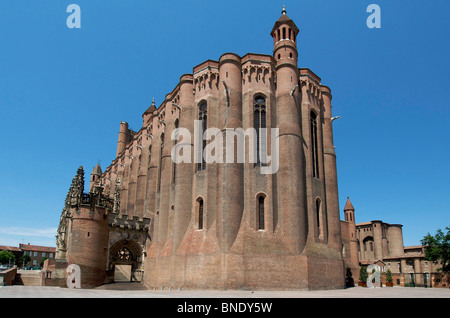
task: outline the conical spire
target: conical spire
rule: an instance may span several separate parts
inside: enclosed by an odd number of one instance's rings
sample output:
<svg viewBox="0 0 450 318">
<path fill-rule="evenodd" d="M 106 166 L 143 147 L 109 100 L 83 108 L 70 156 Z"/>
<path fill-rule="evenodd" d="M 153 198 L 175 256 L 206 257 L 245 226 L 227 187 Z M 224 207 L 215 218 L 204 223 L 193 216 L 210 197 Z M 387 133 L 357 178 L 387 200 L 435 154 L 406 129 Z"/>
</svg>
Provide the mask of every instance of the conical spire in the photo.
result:
<svg viewBox="0 0 450 318">
<path fill-rule="evenodd" d="M 92 175 L 102 175 L 102 170 L 99 163 L 98 162 L 94 168 L 93 167 Z"/>
<path fill-rule="evenodd" d="M 350 210 L 355 211 L 355 210 L 349 198 L 350 197 L 347 197 L 347 201 L 345 207 L 344 206 L 344 211 Z"/>
<path fill-rule="evenodd" d="M 298 27 L 295 24 L 292 19 L 288 17 L 286 13 L 286 9 L 284 5 L 281 13 L 282 13 L 280 17 L 276 22 L 271 32 L 272 37 L 273 36 L 275 31 L 281 26 L 279 25 L 285 24 L 289 26 L 291 28 L 295 35 L 297 35 L 299 31 Z"/>
<path fill-rule="evenodd" d="M 153 97 L 152 103 L 150 107 L 146 110 L 144 114 L 152 113 L 157 109 L 155 103 L 155 98 Z"/>
</svg>

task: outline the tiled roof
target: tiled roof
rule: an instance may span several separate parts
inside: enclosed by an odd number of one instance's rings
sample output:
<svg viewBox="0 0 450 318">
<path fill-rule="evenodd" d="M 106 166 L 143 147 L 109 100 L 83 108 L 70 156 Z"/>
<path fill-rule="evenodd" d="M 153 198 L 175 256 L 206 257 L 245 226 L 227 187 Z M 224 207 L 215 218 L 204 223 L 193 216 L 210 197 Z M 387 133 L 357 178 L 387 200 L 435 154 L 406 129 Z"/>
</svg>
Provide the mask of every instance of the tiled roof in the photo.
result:
<svg viewBox="0 0 450 318">
<path fill-rule="evenodd" d="M 39 246 L 35 245 L 25 244 L 19 244 L 20 249 L 24 251 L 30 251 L 49 252 L 56 252 L 56 248 L 54 247 Z"/>
<path fill-rule="evenodd" d="M 22 251 L 17 247 L 9 246 L 1 246 L 0 244 L 0 250 L 5 250 L 18 252 Z"/>
</svg>

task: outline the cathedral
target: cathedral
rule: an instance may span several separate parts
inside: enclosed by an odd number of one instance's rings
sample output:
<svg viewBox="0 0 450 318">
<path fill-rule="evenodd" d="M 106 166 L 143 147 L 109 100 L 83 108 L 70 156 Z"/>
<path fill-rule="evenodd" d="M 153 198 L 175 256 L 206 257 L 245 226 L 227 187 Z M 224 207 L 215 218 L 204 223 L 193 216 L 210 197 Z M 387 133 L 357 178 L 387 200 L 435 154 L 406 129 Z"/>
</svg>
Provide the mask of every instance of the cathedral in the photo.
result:
<svg viewBox="0 0 450 318">
<path fill-rule="evenodd" d="M 345 287 L 345 269 L 358 267 L 358 252 L 352 220 L 341 221 L 338 200 L 336 157 L 333 141 L 333 121 L 330 88 L 322 84 L 319 76 L 309 69 L 298 67 L 299 29 L 284 9 L 270 32 L 273 42 L 273 55 L 249 53 L 243 56 L 226 52 L 217 60 L 208 60 L 194 67 L 192 74 L 184 74 L 158 108 L 154 103 L 142 113 L 142 126 L 139 131 L 130 130 L 126 122 L 120 123 L 116 157 L 104 171 L 97 165 L 90 176 L 89 191 L 84 192 L 84 168 L 79 168 L 68 193 L 57 233 L 57 250 L 53 280 L 65 284 L 68 264 L 77 264 L 81 271 L 81 286 L 88 288 L 114 281 L 118 271 L 128 267 L 130 280 L 140 281 L 149 289 L 173 288 L 194 289 L 336 289 Z M 230 140 L 219 133 L 242 130 L 254 129 L 255 135 L 243 138 L 244 162 L 237 160 L 237 154 L 232 152 L 230 161 L 208 160 L 208 146 L 215 142 L 214 153 L 224 155 L 221 150 L 237 149 Z M 201 136 L 196 141 L 176 137 L 182 131 Z M 178 155 L 189 160 L 175 160 Z M 266 132 L 276 129 L 276 135 Z"/>
</svg>

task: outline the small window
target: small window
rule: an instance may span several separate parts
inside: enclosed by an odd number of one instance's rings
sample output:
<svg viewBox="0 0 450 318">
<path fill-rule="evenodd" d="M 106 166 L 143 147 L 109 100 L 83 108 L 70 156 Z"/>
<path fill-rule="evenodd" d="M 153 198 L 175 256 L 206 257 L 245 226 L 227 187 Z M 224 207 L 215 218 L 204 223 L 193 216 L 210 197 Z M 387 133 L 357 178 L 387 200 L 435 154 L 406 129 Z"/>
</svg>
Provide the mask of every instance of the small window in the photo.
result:
<svg viewBox="0 0 450 318">
<path fill-rule="evenodd" d="M 176 165 L 175 161 L 177 160 L 173 160 L 173 164 L 172 179 L 172 183 L 175 183 L 176 175 Z M 176 147 L 178 137 L 178 133 L 176 129 L 180 128 L 179 127 L 179 121 L 180 120 L 176 119 L 175 124 L 175 131 L 177 132 L 176 135 L 176 140 L 174 142 L 174 147 Z M 178 151 L 175 151 L 175 158 L 177 155 Z"/>
<path fill-rule="evenodd" d="M 256 161 L 255 166 L 260 165 L 264 166 L 267 165 L 267 138 L 266 134 L 261 132 L 259 128 L 266 129 L 266 101 L 265 97 L 260 95 L 256 95 L 254 99 L 254 127 L 256 131 Z"/>
<path fill-rule="evenodd" d="M 310 113 L 310 127 L 311 143 L 312 169 L 312 173 L 314 178 L 319 178 L 319 164 L 318 145 L 317 124 L 317 116 L 312 110 Z"/>
<path fill-rule="evenodd" d="M 204 215 L 204 202 L 201 198 L 197 200 L 197 212 L 198 226 L 198 230 L 202 230 L 203 229 Z"/>
<path fill-rule="evenodd" d="M 198 163 L 197 169 L 198 171 L 205 170 L 206 168 L 206 163 L 203 152 L 206 146 L 206 141 L 203 137 L 205 132 L 207 128 L 207 105 L 206 101 L 204 101 L 200 103 L 199 108 L 199 115 L 198 119 L 203 122 L 202 123 L 202 129 L 201 133 L 202 139 L 202 159 L 200 163 Z"/>
<path fill-rule="evenodd" d="M 265 228 L 265 207 L 264 203 L 265 199 L 264 196 L 260 195 L 258 198 L 258 230 L 264 230 Z"/>
</svg>

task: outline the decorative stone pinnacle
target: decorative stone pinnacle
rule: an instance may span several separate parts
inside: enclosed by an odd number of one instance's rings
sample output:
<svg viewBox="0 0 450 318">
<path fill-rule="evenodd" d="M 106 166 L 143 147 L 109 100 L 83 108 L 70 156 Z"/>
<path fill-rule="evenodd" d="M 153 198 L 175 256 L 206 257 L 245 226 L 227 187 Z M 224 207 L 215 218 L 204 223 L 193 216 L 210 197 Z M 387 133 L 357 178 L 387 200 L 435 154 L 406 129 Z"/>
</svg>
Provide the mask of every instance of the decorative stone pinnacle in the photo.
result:
<svg viewBox="0 0 450 318">
<path fill-rule="evenodd" d="M 285 4 L 284 6 L 283 4 L 282 13 L 282 14 L 286 14 Z"/>
</svg>

